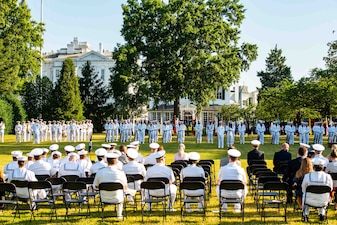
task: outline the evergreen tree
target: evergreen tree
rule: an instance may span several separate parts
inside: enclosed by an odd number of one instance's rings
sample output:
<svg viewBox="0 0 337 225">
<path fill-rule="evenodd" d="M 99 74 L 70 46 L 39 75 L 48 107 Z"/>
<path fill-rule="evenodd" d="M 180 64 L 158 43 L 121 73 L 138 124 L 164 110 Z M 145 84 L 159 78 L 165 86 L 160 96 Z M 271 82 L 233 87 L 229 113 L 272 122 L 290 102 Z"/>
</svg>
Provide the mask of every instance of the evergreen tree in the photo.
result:
<svg viewBox="0 0 337 225">
<path fill-rule="evenodd" d="M 60 72 L 59 78 L 55 87 L 54 96 L 54 102 L 53 104 L 54 108 L 53 113 L 55 118 L 66 120 L 70 120 L 72 119 L 79 120 L 83 119 L 83 104 L 81 100 L 80 92 L 79 87 L 78 78 L 75 73 L 75 67 L 73 59 L 67 58 L 63 63 L 62 68 Z"/>
<path fill-rule="evenodd" d="M 275 48 L 271 50 L 265 62 L 266 62 L 266 69 L 265 71 L 261 71 L 257 73 L 257 76 L 260 77 L 261 87 L 260 91 L 271 87 L 278 87 L 279 83 L 284 79 L 285 79 L 292 82 L 293 80 L 291 73 L 290 67 L 286 66 L 285 61 L 286 63 L 286 59 L 282 54 L 282 50 L 277 48 L 277 46 L 275 46 Z"/>
<path fill-rule="evenodd" d="M 94 126 L 94 128 L 100 130 L 101 124 L 101 119 L 106 117 L 105 113 L 106 113 L 105 105 L 109 96 L 108 95 L 107 88 L 104 84 L 103 80 L 98 78 L 98 74 L 93 67 L 89 61 L 87 61 L 82 69 L 82 78 L 79 79 L 79 83 L 81 98 L 84 108 L 84 116 L 88 119 L 92 119 Z"/>
</svg>

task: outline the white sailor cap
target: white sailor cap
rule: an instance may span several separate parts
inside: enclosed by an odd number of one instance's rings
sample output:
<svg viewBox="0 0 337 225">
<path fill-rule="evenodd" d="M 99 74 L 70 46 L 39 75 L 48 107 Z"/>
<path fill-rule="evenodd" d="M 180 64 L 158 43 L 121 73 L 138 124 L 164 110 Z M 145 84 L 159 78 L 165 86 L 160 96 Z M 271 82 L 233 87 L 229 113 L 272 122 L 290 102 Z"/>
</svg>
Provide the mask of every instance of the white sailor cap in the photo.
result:
<svg viewBox="0 0 337 225">
<path fill-rule="evenodd" d="M 134 149 L 131 149 L 131 148 L 127 150 L 127 155 L 129 158 L 136 159 L 138 157 L 139 153 Z"/>
<path fill-rule="evenodd" d="M 49 146 L 50 151 L 55 151 L 59 149 L 59 145 L 57 144 L 53 144 Z"/>
<path fill-rule="evenodd" d="M 78 151 L 78 155 L 81 155 L 79 156 L 84 155 L 88 154 L 88 151 L 84 150 L 80 150 L 82 151 Z"/>
<path fill-rule="evenodd" d="M 11 153 L 12 157 L 18 157 L 22 156 L 22 151 L 12 151 Z"/>
<path fill-rule="evenodd" d="M 48 153 L 49 151 L 50 150 L 46 148 L 42 148 L 42 149 L 44 153 Z"/>
<path fill-rule="evenodd" d="M 301 147 L 310 148 L 310 145 L 304 143 L 300 143 L 300 145 Z"/>
<path fill-rule="evenodd" d="M 43 149 L 39 148 L 35 148 L 30 152 L 35 156 L 39 156 L 43 154 Z"/>
<path fill-rule="evenodd" d="M 161 146 L 157 143 L 152 143 L 148 146 L 152 149 L 157 149 Z"/>
<path fill-rule="evenodd" d="M 138 141 L 134 141 L 130 143 L 130 145 L 134 145 L 135 146 L 140 144 L 140 142 Z"/>
<path fill-rule="evenodd" d="M 241 152 L 235 149 L 232 149 L 228 150 L 228 155 L 232 157 L 240 157 L 241 156 Z"/>
<path fill-rule="evenodd" d="M 70 153 L 69 153 L 68 157 L 71 158 L 72 157 L 77 159 L 78 160 L 79 159 L 79 155 L 77 153 L 73 152 L 72 152 Z"/>
<path fill-rule="evenodd" d="M 260 141 L 256 140 L 252 140 L 251 143 L 252 145 L 256 146 L 261 144 Z"/>
<path fill-rule="evenodd" d="M 316 151 L 317 151 L 321 152 L 325 150 L 325 147 L 323 145 L 319 144 L 316 144 L 312 145 L 312 148 Z"/>
<path fill-rule="evenodd" d="M 165 150 L 161 150 L 159 151 L 154 154 L 154 158 L 159 159 L 157 158 L 161 158 L 165 155 L 166 151 Z"/>
<path fill-rule="evenodd" d="M 109 143 L 110 146 L 117 146 L 117 143 Z"/>
<path fill-rule="evenodd" d="M 101 144 L 102 147 L 106 149 L 110 149 L 111 147 L 111 145 L 109 144 Z"/>
<path fill-rule="evenodd" d="M 200 154 L 197 152 L 190 152 L 189 155 L 189 159 L 192 160 L 196 160 L 196 161 L 200 159 Z"/>
<path fill-rule="evenodd" d="M 135 149 L 138 147 L 134 145 L 129 144 L 131 145 L 128 145 L 125 147 Z"/>
<path fill-rule="evenodd" d="M 58 151 L 54 151 L 53 153 L 52 151 L 52 156 L 57 155 L 60 157 L 62 156 L 62 153 Z"/>
<path fill-rule="evenodd" d="M 27 157 L 25 156 L 19 156 L 18 159 L 18 161 L 27 161 Z"/>
<path fill-rule="evenodd" d="M 28 156 L 26 157 L 34 157 L 34 155 L 30 152 L 29 151 L 26 155 Z"/>
<path fill-rule="evenodd" d="M 81 144 L 76 145 L 75 149 L 78 151 L 85 149 L 85 144 L 83 143 L 79 143 Z"/>
<path fill-rule="evenodd" d="M 117 158 L 120 156 L 116 153 L 107 153 L 106 156 L 107 160 L 109 158 L 114 158 L 112 159 Z"/>
<path fill-rule="evenodd" d="M 70 145 L 66 145 L 64 148 L 65 151 L 68 152 L 74 152 L 75 151 L 75 147 L 74 147 Z"/>
<path fill-rule="evenodd" d="M 312 164 L 315 165 L 325 165 L 325 161 L 323 159 L 319 158 L 315 158 L 312 160 Z"/>
<path fill-rule="evenodd" d="M 96 150 L 95 153 L 97 156 L 105 156 L 107 153 L 106 149 L 102 148 L 100 148 Z"/>
<path fill-rule="evenodd" d="M 119 158 L 122 154 L 119 150 L 113 149 L 115 150 L 111 150 L 107 152 L 110 153 L 114 153 L 118 155 Z"/>
</svg>

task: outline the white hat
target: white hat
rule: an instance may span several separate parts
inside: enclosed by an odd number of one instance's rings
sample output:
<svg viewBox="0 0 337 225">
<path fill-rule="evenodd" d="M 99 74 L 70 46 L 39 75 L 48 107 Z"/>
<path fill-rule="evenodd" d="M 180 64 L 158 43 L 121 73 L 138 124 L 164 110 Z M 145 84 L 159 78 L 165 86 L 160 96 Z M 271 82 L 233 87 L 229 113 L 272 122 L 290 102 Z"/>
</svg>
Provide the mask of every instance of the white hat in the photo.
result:
<svg viewBox="0 0 337 225">
<path fill-rule="evenodd" d="M 129 158 L 136 159 L 138 157 L 139 153 L 134 149 L 131 148 L 127 150 L 127 155 Z"/>
<path fill-rule="evenodd" d="M 197 152 L 190 152 L 189 155 L 189 159 L 192 160 L 199 160 L 200 158 L 200 154 Z"/>
<path fill-rule="evenodd" d="M 261 144 L 260 141 L 256 140 L 252 140 L 251 143 L 252 145 L 257 146 L 255 145 L 260 145 Z"/>
<path fill-rule="evenodd" d="M 322 159 L 320 158 L 315 158 L 312 160 L 312 164 L 315 165 L 325 165 L 326 162 Z"/>
<path fill-rule="evenodd" d="M 49 146 L 49 148 L 51 151 L 55 151 L 59 149 L 59 145 L 57 144 L 53 144 Z"/>
<path fill-rule="evenodd" d="M 88 151 L 84 150 L 80 150 L 82 151 L 78 151 L 78 155 L 84 155 L 88 154 Z"/>
<path fill-rule="evenodd" d="M 109 143 L 110 146 L 117 146 L 117 143 Z"/>
<path fill-rule="evenodd" d="M 77 153 L 73 152 L 72 152 L 70 153 L 69 153 L 68 157 L 71 158 L 69 157 L 74 157 L 78 160 L 79 159 L 79 155 Z"/>
<path fill-rule="evenodd" d="M 22 152 L 20 151 L 12 151 L 11 153 L 12 157 L 18 157 L 22 156 Z"/>
<path fill-rule="evenodd" d="M 316 144 L 312 145 L 312 148 L 316 151 L 317 151 L 321 152 L 325 150 L 325 147 L 323 145 L 319 144 Z"/>
<path fill-rule="evenodd" d="M 42 149 L 44 153 L 48 153 L 49 151 L 50 150 L 46 148 L 42 148 Z"/>
<path fill-rule="evenodd" d="M 102 147 L 106 149 L 110 149 L 111 147 L 111 145 L 109 144 L 101 144 Z"/>
<path fill-rule="evenodd" d="M 58 151 L 54 151 L 53 153 L 52 151 L 52 156 L 57 155 L 60 157 L 62 156 L 62 153 Z"/>
<path fill-rule="evenodd" d="M 64 148 L 65 151 L 68 152 L 74 152 L 75 151 L 75 147 L 74 147 L 70 145 L 66 145 Z"/>
<path fill-rule="evenodd" d="M 131 145 L 139 145 L 141 143 L 138 141 L 134 141 L 129 144 Z"/>
<path fill-rule="evenodd" d="M 117 158 L 120 156 L 116 153 L 107 153 L 106 156 L 106 158 Z"/>
<path fill-rule="evenodd" d="M 161 150 L 157 152 L 153 155 L 155 159 L 156 159 L 160 158 L 164 156 L 166 152 L 165 150 Z"/>
<path fill-rule="evenodd" d="M 35 156 L 39 156 L 43 154 L 43 149 L 39 148 L 35 148 L 30 152 Z"/>
<path fill-rule="evenodd" d="M 119 158 L 122 154 L 119 150 L 113 149 L 115 150 L 111 150 L 107 153 L 114 153 L 118 155 Z"/>
<path fill-rule="evenodd" d="M 148 146 L 152 149 L 157 149 L 161 146 L 157 143 L 152 143 Z"/>
<path fill-rule="evenodd" d="M 229 150 L 228 151 L 228 155 L 234 157 L 240 157 L 241 155 L 240 151 L 239 151 L 235 149 L 231 149 Z"/>
<path fill-rule="evenodd" d="M 75 148 L 78 152 L 79 151 L 83 149 L 85 149 L 85 144 L 83 143 L 78 144 Z"/>
<path fill-rule="evenodd" d="M 102 148 L 100 148 L 96 150 L 95 153 L 97 156 L 105 156 L 107 153 L 106 149 Z"/>
<path fill-rule="evenodd" d="M 28 156 L 26 157 L 34 157 L 34 155 L 30 152 L 29 151 L 26 155 Z"/>
<path fill-rule="evenodd" d="M 25 156 L 19 156 L 18 159 L 18 161 L 27 161 L 27 157 Z"/>
<path fill-rule="evenodd" d="M 138 147 L 134 145 L 129 144 L 131 145 L 128 145 L 125 147 L 135 149 Z"/>
<path fill-rule="evenodd" d="M 300 146 L 307 148 L 310 148 L 310 145 L 304 143 L 300 143 Z"/>
</svg>

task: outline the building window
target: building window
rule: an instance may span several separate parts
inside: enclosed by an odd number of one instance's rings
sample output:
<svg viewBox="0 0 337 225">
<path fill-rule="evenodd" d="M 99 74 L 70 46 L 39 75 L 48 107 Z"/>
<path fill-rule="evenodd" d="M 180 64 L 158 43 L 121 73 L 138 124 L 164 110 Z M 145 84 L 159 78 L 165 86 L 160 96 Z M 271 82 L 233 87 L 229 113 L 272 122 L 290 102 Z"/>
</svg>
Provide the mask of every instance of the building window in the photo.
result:
<svg viewBox="0 0 337 225">
<path fill-rule="evenodd" d="M 246 100 L 243 100 L 243 106 L 246 106 L 247 104 Z"/>
<path fill-rule="evenodd" d="M 105 70 L 103 68 L 101 71 L 101 80 L 105 81 Z"/>
<path fill-rule="evenodd" d="M 216 98 L 218 99 L 225 100 L 225 90 L 223 88 L 219 88 L 217 92 L 217 94 Z"/>
<path fill-rule="evenodd" d="M 171 113 L 167 112 L 165 114 L 165 121 L 171 120 L 170 119 L 170 114 Z"/>
<path fill-rule="evenodd" d="M 207 119 L 208 115 L 207 117 L 208 113 L 206 112 L 204 112 L 203 115 L 203 123 L 206 124 L 207 124 L 207 121 L 208 117 Z"/>
</svg>

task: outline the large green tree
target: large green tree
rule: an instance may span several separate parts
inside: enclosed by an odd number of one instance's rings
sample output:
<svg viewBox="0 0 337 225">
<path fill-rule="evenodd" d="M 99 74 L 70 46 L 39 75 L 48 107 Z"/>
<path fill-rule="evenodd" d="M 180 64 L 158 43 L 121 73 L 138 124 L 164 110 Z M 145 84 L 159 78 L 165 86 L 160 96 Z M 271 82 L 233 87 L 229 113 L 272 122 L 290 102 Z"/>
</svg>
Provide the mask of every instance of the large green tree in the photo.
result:
<svg viewBox="0 0 337 225">
<path fill-rule="evenodd" d="M 84 116 L 88 119 L 93 120 L 94 128 L 101 128 L 101 120 L 106 117 L 106 108 L 105 106 L 108 99 L 109 98 L 107 88 L 104 84 L 103 80 L 98 77 L 98 73 L 94 71 L 96 70 L 91 64 L 88 60 L 84 65 L 81 71 L 83 76 L 79 80 L 79 84 L 81 99 L 83 103 L 84 109 Z"/>
<path fill-rule="evenodd" d="M 29 79 L 33 80 L 39 71 L 41 59 L 40 50 L 43 42 L 42 39 L 43 25 L 32 20 L 29 8 L 24 0 L 18 2 L 18 0 L 0 0 L 1 9 L 0 12 L 0 81 L 0 95 L 15 92 L 25 80 Z"/>
<path fill-rule="evenodd" d="M 244 7 L 235 0 L 172 0 L 168 1 L 154 0 L 129 0 L 123 6 L 124 23 L 121 31 L 126 43 L 122 45 L 118 45 L 114 52 L 116 63 L 112 75 L 112 87 L 119 85 L 124 88 L 124 92 L 119 92 L 121 96 L 113 95 L 117 99 L 123 95 L 128 87 L 132 86 L 131 97 L 136 99 L 140 98 L 146 103 L 149 97 L 153 98 L 155 105 L 174 101 L 174 114 L 179 115 L 179 99 L 187 97 L 200 108 L 208 105 L 210 99 L 214 99 L 216 90 L 220 87 L 227 88 L 235 81 L 239 79 L 240 72 L 249 68 L 250 62 L 257 58 L 257 46 L 247 43 L 239 44 L 240 32 L 240 26 L 244 17 Z"/>
<path fill-rule="evenodd" d="M 51 103 L 54 97 L 53 92 L 54 87 L 52 83 L 47 76 L 42 78 L 42 79 L 38 76 L 35 81 L 26 82 L 23 87 L 21 94 L 23 104 L 26 110 L 27 114 L 29 118 L 38 118 L 40 117 L 46 120 L 52 119 L 52 113 L 51 109 L 52 107 Z"/>
<path fill-rule="evenodd" d="M 67 120 L 76 119 L 74 120 L 79 120 L 83 119 L 83 104 L 81 100 L 79 85 L 78 78 L 75 73 L 75 67 L 73 59 L 67 58 L 63 63 L 58 80 L 55 87 L 53 102 L 54 107 L 53 112 L 54 110 L 54 118 L 62 119 Z"/>
<path fill-rule="evenodd" d="M 258 72 L 257 75 L 260 79 L 261 84 L 261 88 L 260 91 L 271 87 L 278 87 L 279 83 L 284 79 L 292 82 L 293 80 L 291 73 L 290 67 L 286 66 L 286 57 L 282 56 L 282 50 L 277 48 L 277 46 L 275 46 L 275 48 L 271 50 L 265 62 L 266 62 L 266 69 L 267 70 Z"/>
</svg>

